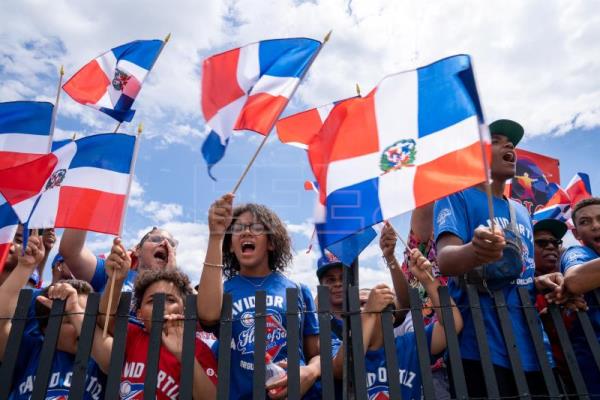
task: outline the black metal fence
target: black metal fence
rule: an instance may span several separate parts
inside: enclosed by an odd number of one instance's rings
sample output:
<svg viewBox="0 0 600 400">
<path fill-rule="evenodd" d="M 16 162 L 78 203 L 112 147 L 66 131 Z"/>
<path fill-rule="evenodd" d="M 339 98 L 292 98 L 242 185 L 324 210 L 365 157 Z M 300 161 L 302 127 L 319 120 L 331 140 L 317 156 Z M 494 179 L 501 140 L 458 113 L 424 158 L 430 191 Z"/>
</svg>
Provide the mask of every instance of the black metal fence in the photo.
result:
<svg viewBox="0 0 600 400">
<path fill-rule="evenodd" d="M 574 392 L 567 393 L 561 379 L 557 379 L 548 361 L 536 310 L 525 288 L 518 288 L 522 306 L 548 393 L 547 398 L 589 398 L 560 310 L 556 305 L 550 305 L 548 311 L 554 323 L 572 380 Z M 368 399 L 361 329 L 361 320 L 358 287 L 349 286 L 344 328 L 347 362 L 344 369 L 344 394 L 346 398 Z M 21 290 L 0 373 L 0 400 L 8 398 L 12 388 L 13 372 L 16 364 L 32 298 L 31 290 Z M 99 294 L 89 295 L 73 369 L 69 399 L 83 399 L 86 374 L 98 312 Z M 32 400 L 45 400 L 53 358 L 64 313 L 64 301 L 53 301 L 37 371 Z M 131 293 L 123 293 L 117 313 L 110 367 L 105 388 L 105 399 L 119 399 L 119 388 L 124 356 Z M 457 333 L 453 322 L 450 296 L 446 287 L 440 287 L 441 310 L 448 345 L 447 359 L 452 371 L 451 377 L 456 399 L 468 399 L 467 386 L 462 364 Z M 322 399 L 334 399 L 329 291 L 321 285 L 318 289 L 318 317 L 320 329 Z M 180 390 L 180 399 L 192 399 L 192 394 L 195 336 L 197 324 L 196 299 L 193 294 L 186 297 Z M 253 383 L 253 399 L 265 399 L 266 292 L 257 290 L 255 298 L 255 341 Z M 422 315 L 422 302 L 416 289 L 410 289 L 410 304 L 417 345 L 423 396 L 427 400 L 435 398 L 429 352 Z M 231 346 L 232 330 L 232 298 L 225 293 L 219 334 L 218 373 L 218 399 L 229 399 L 231 359 Z M 486 337 L 482 310 L 477 289 L 469 286 L 467 292 L 481 358 L 482 370 L 489 398 L 500 398 Z M 493 295 L 519 396 L 524 399 L 532 398 L 516 346 L 509 314 L 503 293 L 497 290 Z M 144 386 L 144 399 L 155 399 L 165 296 L 155 296 Z M 402 399 L 400 379 L 393 332 L 393 310 L 387 309 L 381 314 L 390 399 Z M 287 321 L 287 339 L 289 348 L 299 348 L 301 319 L 297 301 L 288 301 L 286 313 Z M 300 365 L 298 352 L 290 351 L 288 355 L 288 399 L 300 399 Z M 577 312 L 577 319 L 581 324 L 596 363 L 600 370 L 600 347 L 588 316 L 585 312 Z M 287 299 L 298 299 L 298 288 L 289 288 L 286 293 Z M 600 305 L 600 293 L 597 289 L 594 294 Z"/>
</svg>

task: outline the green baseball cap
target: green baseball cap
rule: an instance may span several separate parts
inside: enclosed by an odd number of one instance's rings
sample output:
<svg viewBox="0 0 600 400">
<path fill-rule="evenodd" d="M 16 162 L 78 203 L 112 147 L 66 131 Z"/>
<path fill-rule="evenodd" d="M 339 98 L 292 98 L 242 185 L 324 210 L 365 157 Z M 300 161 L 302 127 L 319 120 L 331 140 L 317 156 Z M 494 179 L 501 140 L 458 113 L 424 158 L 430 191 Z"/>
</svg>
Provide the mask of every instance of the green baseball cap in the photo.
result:
<svg viewBox="0 0 600 400">
<path fill-rule="evenodd" d="M 500 119 L 490 123 L 489 128 L 490 134 L 498 134 L 506 136 L 510 140 L 512 144 L 516 147 L 522 138 L 524 134 L 524 128 L 518 123 L 514 121 L 507 119 Z"/>
<path fill-rule="evenodd" d="M 563 222 L 555 219 L 543 219 L 534 224 L 534 233 L 541 231 L 547 231 L 551 233 L 556 239 L 562 239 L 566 233 L 568 229 L 567 225 Z"/>
</svg>

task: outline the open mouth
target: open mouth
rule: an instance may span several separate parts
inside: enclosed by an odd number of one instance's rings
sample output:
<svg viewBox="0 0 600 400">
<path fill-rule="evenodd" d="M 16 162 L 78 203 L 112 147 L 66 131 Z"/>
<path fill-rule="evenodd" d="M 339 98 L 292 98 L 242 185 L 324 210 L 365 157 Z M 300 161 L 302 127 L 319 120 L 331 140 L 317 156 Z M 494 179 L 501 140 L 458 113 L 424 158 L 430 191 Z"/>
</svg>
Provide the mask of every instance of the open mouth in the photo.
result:
<svg viewBox="0 0 600 400">
<path fill-rule="evenodd" d="M 167 259 L 167 253 L 165 249 L 161 247 L 159 247 L 155 252 L 153 256 L 154 256 L 155 259 L 166 263 Z"/>
<path fill-rule="evenodd" d="M 241 243 L 241 246 L 242 254 L 246 254 L 251 253 L 255 250 L 255 245 L 253 242 L 245 241 Z"/>
<path fill-rule="evenodd" d="M 503 155 L 502 159 L 507 162 L 514 163 L 516 159 L 516 156 L 514 151 L 508 151 Z"/>
</svg>

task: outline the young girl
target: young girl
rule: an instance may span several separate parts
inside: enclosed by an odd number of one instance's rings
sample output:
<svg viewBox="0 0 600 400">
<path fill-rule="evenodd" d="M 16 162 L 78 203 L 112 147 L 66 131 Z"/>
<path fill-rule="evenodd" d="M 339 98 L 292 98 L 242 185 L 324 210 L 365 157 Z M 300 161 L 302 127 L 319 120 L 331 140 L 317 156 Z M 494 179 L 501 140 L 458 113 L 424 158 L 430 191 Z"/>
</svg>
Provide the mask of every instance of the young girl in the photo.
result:
<svg viewBox="0 0 600 400">
<path fill-rule="evenodd" d="M 135 279 L 134 290 L 136 318 L 144 325 L 130 321 L 128 325 L 124 365 L 121 377 L 120 395 L 122 399 L 143 399 L 144 383 L 146 372 L 146 366 L 152 321 L 153 299 L 156 294 L 165 294 L 164 324 L 159 359 L 156 398 L 160 400 L 173 400 L 179 398 L 179 385 L 181 373 L 181 354 L 182 350 L 184 301 L 185 296 L 192 293 L 188 277 L 177 268 L 147 270 L 141 273 Z M 216 398 L 216 360 L 208 345 L 196 336 L 193 394 L 194 400 Z M 106 270 L 109 280 L 115 274 L 115 286 L 110 314 L 115 314 L 124 282 L 127 278 L 131 264 L 131 260 L 128 253 L 121 244 L 119 239 L 115 239 L 111 252 L 106 261 Z M 106 315 L 110 290 L 102 294 L 100 305 L 100 314 Z M 114 328 L 114 319 L 110 318 L 109 332 Z M 104 317 L 100 317 L 97 322 L 101 327 L 104 323 Z"/>
<path fill-rule="evenodd" d="M 290 280 L 282 273 L 292 260 L 290 238 L 282 222 L 275 213 L 262 205 L 248 204 L 232 208 L 233 195 L 229 194 L 217 200 L 212 206 L 209 212 L 210 237 L 204 266 L 199 286 L 198 313 L 201 320 L 208 325 L 217 323 L 220 317 L 223 293 L 231 293 L 233 303 L 233 340 L 235 346 L 232 350 L 230 399 L 247 399 L 252 397 L 252 384 L 254 349 L 254 334 L 255 292 L 259 290 L 267 291 L 267 333 L 266 350 L 274 362 L 286 360 L 289 351 L 298 351 L 301 359 L 300 373 L 301 391 L 307 397 L 317 395 L 313 385 L 320 375 L 320 363 L 318 345 L 318 324 L 315 312 L 315 306 L 309 289 Z M 302 339 L 300 349 L 287 349 L 286 288 L 299 288 L 298 305 L 307 312 L 302 314 L 301 325 Z M 287 377 L 267 387 L 269 397 L 278 399 L 287 397 Z M 227 280 L 223 285 L 222 272 Z"/>
</svg>

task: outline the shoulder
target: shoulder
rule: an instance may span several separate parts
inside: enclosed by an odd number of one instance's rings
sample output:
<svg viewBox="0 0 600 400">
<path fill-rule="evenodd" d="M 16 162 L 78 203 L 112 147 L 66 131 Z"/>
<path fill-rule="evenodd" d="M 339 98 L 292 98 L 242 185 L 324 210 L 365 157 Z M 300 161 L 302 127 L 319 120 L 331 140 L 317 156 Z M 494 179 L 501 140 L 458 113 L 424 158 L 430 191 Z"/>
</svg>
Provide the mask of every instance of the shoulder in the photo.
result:
<svg viewBox="0 0 600 400">
<path fill-rule="evenodd" d="M 582 264 L 595 259 L 599 257 L 590 249 L 584 246 L 578 245 L 569 247 L 562 255 L 561 258 L 561 268 L 563 271 L 571 267 Z"/>
</svg>

